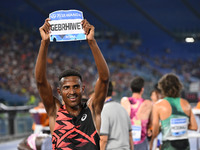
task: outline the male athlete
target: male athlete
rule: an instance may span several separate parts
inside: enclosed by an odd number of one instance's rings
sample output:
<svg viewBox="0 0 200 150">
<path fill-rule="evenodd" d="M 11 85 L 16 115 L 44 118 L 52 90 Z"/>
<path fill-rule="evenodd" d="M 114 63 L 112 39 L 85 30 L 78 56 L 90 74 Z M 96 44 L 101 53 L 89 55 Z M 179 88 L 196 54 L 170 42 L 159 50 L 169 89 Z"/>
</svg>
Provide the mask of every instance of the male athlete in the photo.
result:
<svg viewBox="0 0 200 150">
<path fill-rule="evenodd" d="M 48 47 L 50 42 L 50 29 L 51 27 L 49 23 L 50 19 L 48 17 L 43 25 L 39 30 L 42 39 L 36 63 L 35 70 L 35 76 L 39 93 L 49 117 L 49 123 L 50 129 L 52 136 L 52 145 L 53 149 L 66 150 L 99 150 L 99 136 L 101 117 L 101 113 L 107 93 L 109 80 L 109 70 L 106 62 L 98 46 L 94 37 L 94 26 L 90 25 L 87 20 L 83 20 L 81 23 L 86 35 L 87 41 L 89 45 L 93 55 L 97 68 L 99 77 L 96 83 L 93 95 L 88 102 L 88 105 L 81 102 L 82 96 L 84 92 L 84 86 L 82 83 L 82 78 L 80 74 L 75 70 L 65 70 L 59 77 L 59 86 L 57 90 L 62 98 L 64 105 L 62 105 L 58 99 L 53 96 L 52 90 L 51 86 L 47 80 L 46 73 L 46 67 Z"/>
<path fill-rule="evenodd" d="M 153 142 L 154 138 L 158 135 L 159 131 L 159 121 L 161 121 L 162 143 L 161 149 L 164 150 L 189 150 L 190 148 L 188 139 L 187 132 L 188 129 L 193 130 L 197 130 L 197 124 L 190 105 L 186 100 L 180 97 L 182 88 L 182 85 L 178 78 L 175 74 L 166 74 L 160 79 L 158 83 L 158 87 L 161 91 L 164 98 L 156 102 L 153 107 L 153 121 L 152 125 L 153 129 L 153 132 L 150 145 L 150 150 L 152 149 Z"/>
<path fill-rule="evenodd" d="M 127 111 L 131 119 L 132 127 L 132 133 L 134 145 L 134 150 L 148 150 L 147 130 L 148 130 L 150 124 L 152 107 L 152 103 L 150 100 L 146 100 L 142 98 L 144 90 L 144 80 L 142 77 L 138 76 L 135 76 L 131 83 L 132 96 L 130 97 L 124 97 L 121 99 L 121 103 L 122 105 Z"/>
</svg>

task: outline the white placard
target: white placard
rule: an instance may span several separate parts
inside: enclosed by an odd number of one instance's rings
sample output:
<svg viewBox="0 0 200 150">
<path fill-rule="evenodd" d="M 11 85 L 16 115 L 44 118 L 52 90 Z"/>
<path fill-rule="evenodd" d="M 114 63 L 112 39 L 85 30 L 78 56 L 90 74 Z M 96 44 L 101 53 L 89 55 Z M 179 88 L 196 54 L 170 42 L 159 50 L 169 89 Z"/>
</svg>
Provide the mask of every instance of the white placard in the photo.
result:
<svg viewBox="0 0 200 150">
<path fill-rule="evenodd" d="M 172 136 L 182 136 L 186 134 L 188 129 L 188 118 L 184 117 L 180 118 L 173 118 L 170 120 L 171 124 L 170 123 L 171 131 Z"/>
<path fill-rule="evenodd" d="M 52 42 L 54 41 L 59 42 L 68 41 L 85 40 L 86 38 L 86 36 L 82 27 L 81 22 L 84 18 L 83 19 L 83 14 L 81 11 L 77 10 L 57 10 L 59 11 L 55 11 L 49 14 L 49 18 L 52 20 L 49 22 L 51 26 L 50 41 Z"/>
<path fill-rule="evenodd" d="M 141 126 L 137 125 L 132 125 L 132 137 L 134 142 L 142 140 L 141 139 Z"/>
</svg>

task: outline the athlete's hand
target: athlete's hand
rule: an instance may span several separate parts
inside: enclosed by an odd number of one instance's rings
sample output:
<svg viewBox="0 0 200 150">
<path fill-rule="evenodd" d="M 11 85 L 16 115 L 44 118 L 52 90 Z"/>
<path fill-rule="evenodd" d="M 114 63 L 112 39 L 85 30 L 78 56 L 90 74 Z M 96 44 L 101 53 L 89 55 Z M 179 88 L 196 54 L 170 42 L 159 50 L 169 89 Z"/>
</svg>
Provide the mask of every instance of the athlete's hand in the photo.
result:
<svg viewBox="0 0 200 150">
<path fill-rule="evenodd" d="M 150 137 L 152 136 L 152 129 L 147 129 L 147 136 Z"/>
<path fill-rule="evenodd" d="M 45 24 L 44 22 L 43 27 L 42 25 L 39 29 L 42 40 L 46 41 L 50 41 L 50 32 L 51 26 L 48 21 L 50 21 L 50 18 L 48 18 L 45 20 Z"/>
<path fill-rule="evenodd" d="M 85 30 L 86 38 L 88 41 L 93 40 L 94 40 L 94 30 L 95 30 L 94 26 L 89 24 L 89 22 L 85 19 L 81 22 L 84 32 Z"/>
</svg>

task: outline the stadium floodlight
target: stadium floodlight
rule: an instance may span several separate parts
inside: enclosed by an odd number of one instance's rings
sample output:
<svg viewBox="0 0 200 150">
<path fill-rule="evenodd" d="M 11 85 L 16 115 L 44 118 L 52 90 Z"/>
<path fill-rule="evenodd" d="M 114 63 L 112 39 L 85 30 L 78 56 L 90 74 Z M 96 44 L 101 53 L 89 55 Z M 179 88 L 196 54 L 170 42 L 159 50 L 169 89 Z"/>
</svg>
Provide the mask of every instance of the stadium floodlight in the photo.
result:
<svg viewBox="0 0 200 150">
<path fill-rule="evenodd" d="M 185 42 L 189 43 L 193 43 L 195 41 L 193 37 L 186 37 L 185 40 Z"/>
</svg>

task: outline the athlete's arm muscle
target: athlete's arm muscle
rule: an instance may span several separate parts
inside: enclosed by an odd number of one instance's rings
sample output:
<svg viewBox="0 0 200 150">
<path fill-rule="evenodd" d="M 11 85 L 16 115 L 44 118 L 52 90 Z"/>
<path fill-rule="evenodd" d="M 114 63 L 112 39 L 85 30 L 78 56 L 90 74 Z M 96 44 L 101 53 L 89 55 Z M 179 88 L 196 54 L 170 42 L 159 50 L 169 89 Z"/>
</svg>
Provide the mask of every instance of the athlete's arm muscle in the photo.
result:
<svg viewBox="0 0 200 150">
<path fill-rule="evenodd" d="M 37 85 L 38 90 L 41 98 L 43 102 L 49 118 L 50 130 L 52 127 L 52 121 L 56 114 L 56 103 L 57 105 L 59 101 L 55 98 L 53 96 L 52 89 L 46 77 L 46 69 L 47 55 L 49 43 L 50 42 L 49 38 L 50 24 L 47 22 L 51 19 L 46 19 L 44 25 L 39 29 L 40 31 L 41 38 L 42 38 L 40 47 L 39 52 L 37 58 L 35 69 L 35 77 Z"/>
<path fill-rule="evenodd" d="M 189 116 L 190 120 L 189 121 L 188 129 L 193 130 L 197 130 L 198 128 L 195 117 L 192 111 L 191 105 L 189 104 L 187 100 L 183 99 L 181 99 L 181 106 L 185 114 Z"/>
<path fill-rule="evenodd" d="M 130 150 L 134 150 L 134 147 L 132 135 L 132 131 L 129 131 L 129 140 Z"/>
<path fill-rule="evenodd" d="M 159 133 L 159 119 L 160 121 L 159 116 L 159 105 L 158 104 L 154 104 L 153 106 L 152 115 L 153 119 L 152 120 L 152 137 L 150 143 L 150 150 L 152 150 L 154 138 L 155 139 Z"/>
<path fill-rule="evenodd" d="M 104 101 L 107 95 L 108 86 L 110 73 L 106 62 L 94 38 L 94 26 L 90 25 L 87 21 L 88 20 L 83 20 L 82 23 L 84 31 L 85 31 L 87 40 L 93 55 L 96 65 L 98 72 L 99 77 L 96 83 L 94 91 L 94 94 L 90 100 L 89 107 L 92 112 L 93 117 L 98 133 L 100 130 L 101 112 L 103 107 Z"/>
<path fill-rule="evenodd" d="M 101 135 L 100 138 L 100 150 L 106 150 L 106 146 L 108 141 L 108 135 Z"/>
</svg>

